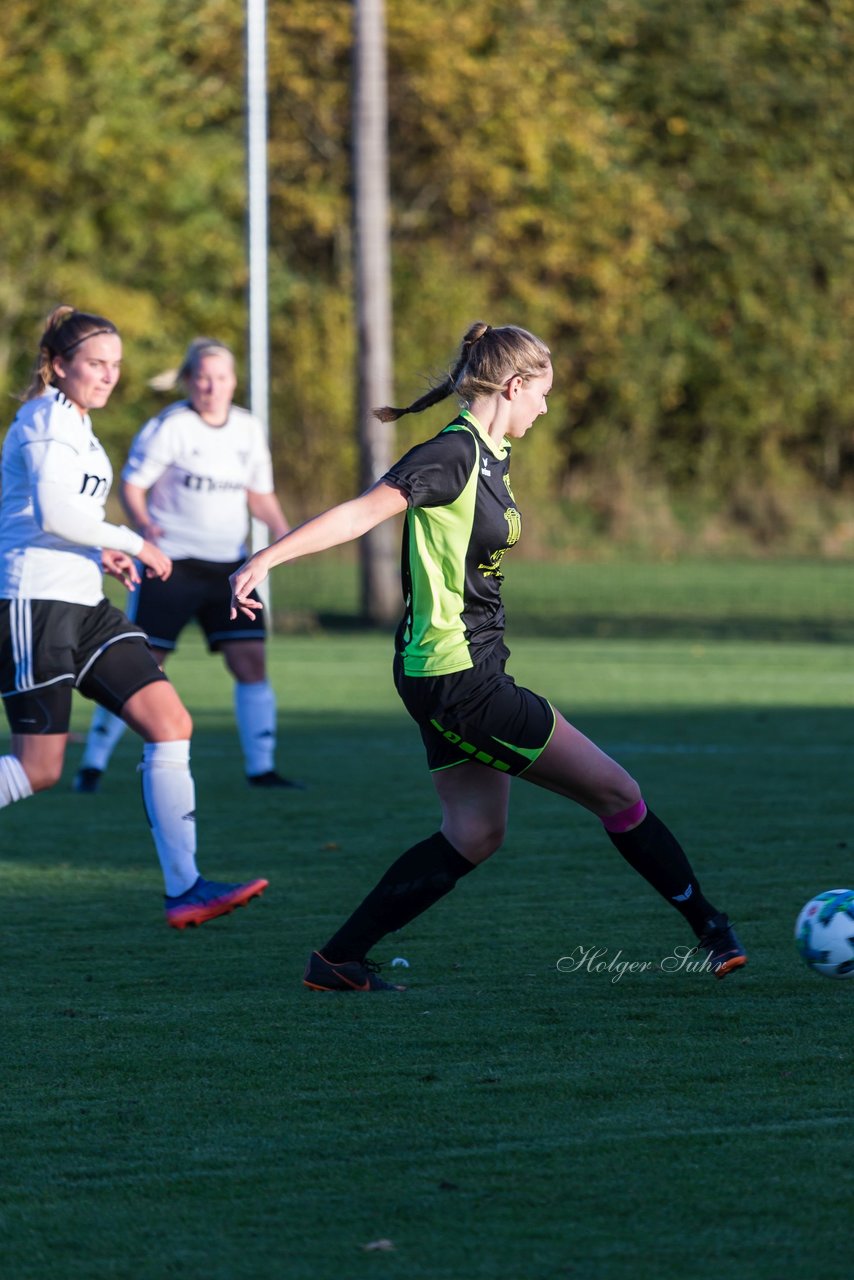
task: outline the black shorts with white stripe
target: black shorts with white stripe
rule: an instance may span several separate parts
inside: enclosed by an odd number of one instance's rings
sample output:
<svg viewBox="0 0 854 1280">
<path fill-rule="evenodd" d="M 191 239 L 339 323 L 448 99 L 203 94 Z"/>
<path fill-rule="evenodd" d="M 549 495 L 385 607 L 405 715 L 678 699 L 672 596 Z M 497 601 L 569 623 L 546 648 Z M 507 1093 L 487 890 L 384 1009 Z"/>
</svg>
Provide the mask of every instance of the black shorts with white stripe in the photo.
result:
<svg viewBox="0 0 854 1280">
<path fill-rule="evenodd" d="M 70 719 L 71 693 L 73 686 L 114 713 L 119 713 L 126 700 L 146 684 L 165 678 L 151 654 L 145 634 L 105 598 L 93 606 L 53 600 L 12 599 L 0 601 L 0 691 L 12 732 L 34 734 L 67 732 Z"/>
</svg>

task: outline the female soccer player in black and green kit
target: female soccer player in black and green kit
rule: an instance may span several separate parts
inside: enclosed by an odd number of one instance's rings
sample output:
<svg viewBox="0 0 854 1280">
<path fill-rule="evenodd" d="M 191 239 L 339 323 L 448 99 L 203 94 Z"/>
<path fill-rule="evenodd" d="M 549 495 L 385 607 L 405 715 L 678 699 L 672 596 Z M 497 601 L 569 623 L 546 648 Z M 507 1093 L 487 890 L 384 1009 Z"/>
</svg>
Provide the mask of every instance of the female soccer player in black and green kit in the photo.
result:
<svg viewBox="0 0 854 1280">
<path fill-rule="evenodd" d="M 406 611 L 396 635 L 395 681 L 406 708 L 419 725 L 442 812 L 441 829 L 401 855 L 337 933 L 307 963 L 304 984 L 316 990 L 373 991 L 402 989 L 384 981 L 367 953 L 383 936 L 408 924 L 499 848 L 505 834 L 511 779 L 516 776 L 575 801 L 598 816 L 610 838 L 627 862 L 684 916 L 719 979 L 747 962 L 729 919 L 704 897 L 687 857 L 672 833 L 647 807 L 635 780 L 567 721 L 545 698 L 517 685 L 505 671 L 504 614 L 500 588 L 503 555 L 519 538 L 521 521 L 509 481 L 510 442 L 523 437 L 538 416 L 545 413 L 553 375 L 549 349 L 537 338 L 519 327 L 475 324 L 466 332 L 455 367 L 441 384 L 406 408 L 378 410 L 384 421 L 424 409 L 455 393 L 466 407 L 438 436 L 412 449 L 366 492 L 311 519 L 248 559 L 231 577 L 233 613 L 252 617 L 260 605 L 250 594 L 276 565 L 353 540 L 393 515 L 406 512 L 402 570 Z"/>
</svg>

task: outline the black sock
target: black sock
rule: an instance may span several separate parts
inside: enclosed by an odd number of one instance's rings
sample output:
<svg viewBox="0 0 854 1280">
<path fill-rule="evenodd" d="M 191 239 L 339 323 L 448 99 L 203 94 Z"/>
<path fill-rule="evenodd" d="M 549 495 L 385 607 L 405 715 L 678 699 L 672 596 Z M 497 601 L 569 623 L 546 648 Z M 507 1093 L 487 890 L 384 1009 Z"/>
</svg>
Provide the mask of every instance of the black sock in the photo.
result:
<svg viewBox="0 0 854 1280">
<path fill-rule="evenodd" d="M 401 928 L 452 890 L 459 879 L 474 869 L 474 864 L 457 852 L 441 832 L 437 832 L 401 855 L 345 923 L 321 949 L 321 953 L 331 964 L 363 959 L 374 945 L 385 935 Z"/>
<path fill-rule="evenodd" d="M 718 914 L 715 907 L 703 896 L 698 882 L 686 855 L 676 838 L 650 809 L 639 825 L 625 832 L 608 832 L 609 838 L 625 859 L 655 890 L 678 910 L 698 937 L 704 932 L 710 919 Z"/>
</svg>

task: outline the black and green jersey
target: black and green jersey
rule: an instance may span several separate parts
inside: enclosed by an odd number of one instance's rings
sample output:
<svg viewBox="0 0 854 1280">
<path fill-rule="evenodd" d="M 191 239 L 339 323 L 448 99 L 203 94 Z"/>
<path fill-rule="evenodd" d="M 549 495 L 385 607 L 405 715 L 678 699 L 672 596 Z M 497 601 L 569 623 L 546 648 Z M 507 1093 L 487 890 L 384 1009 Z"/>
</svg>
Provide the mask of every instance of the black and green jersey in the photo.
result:
<svg viewBox="0 0 854 1280">
<path fill-rule="evenodd" d="M 510 442 L 497 446 L 473 416 L 465 410 L 437 436 L 411 450 L 382 478 L 405 493 L 409 502 L 403 537 L 402 568 L 405 613 L 395 639 L 406 676 L 432 676 L 461 671 L 475 666 L 503 638 L 504 612 L 500 591 L 502 561 L 506 550 L 520 539 L 521 521 L 509 484 Z"/>
</svg>

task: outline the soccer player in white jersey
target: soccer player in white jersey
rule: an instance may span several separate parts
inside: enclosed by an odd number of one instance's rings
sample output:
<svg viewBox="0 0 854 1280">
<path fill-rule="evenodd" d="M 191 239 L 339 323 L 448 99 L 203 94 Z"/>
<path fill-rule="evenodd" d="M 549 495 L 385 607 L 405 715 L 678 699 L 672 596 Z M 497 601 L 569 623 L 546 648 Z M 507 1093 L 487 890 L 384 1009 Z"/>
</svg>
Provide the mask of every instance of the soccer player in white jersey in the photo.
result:
<svg viewBox="0 0 854 1280">
<path fill-rule="evenodd" d="M 187 624 L 195 619 L 204 631 L 210 652 L 221 652 L 234 682 L 234 707 L 247 781 L 254 787 L 300 787 L 275 771 L 276 699 L 265 669 L 265 626 L 261 618 L 231 621 L 229 577 L 246 555 L 250 515 L 267 525 L 276 540 L 290 528 L 274 491 L 271 455 L 259 419 L 232 403 L 237 381 L 233 353 L 221 342 L 201 337 L 190 344 L 178 373 L 165 376 L 168 386 L 181 378 L 188 398 L 172 404 L 142 427 L 134 440 L 122 476 L 122 500 L 139 533 L 169 555 L 175 564 L 170 580 L 146 578 L 128 602 L 128 614 L 147 633 L 156 659 L 161 663 L 176 649 L 178 637 Z M 81 764 L 73 786 L 80 792 L 95 792 L 125 724 L 101 708 L 94 715 Z"/>
<path fill-rule="evenodd" d="M 62 306 L 49 315 L 32 380 L 3 445 L 0 514 L 0 690 L 11 731 L 11 752 L 0 756 L 0 808 L 55 785 L 62 773 L 70 720 L 72 687 L 123 719 L 144 741 L 141 771 L 144 805 L 164 877 L 166 921 L 176 929 L 198 924 L 227 913 L 262 893 L 269 882 L 259 878 L 240 884 L 205 881 L 196 867 L 195 793 L 189 762 L 192 719 L 153 657 L 144 632 L 104 598 L 102 576 L 105 571 L 133 590 L 140 582 L 136 560 L 150 579 L 167 580 L 173 568 L 168 554 L 137 532 L 104 521 L 105 503 L 113 477 L 108 456 L 93 433 L 90 412 L 105 406 L 120 375 L 122 344 L 115 326 L 105 318 Z"/>
</svg>

